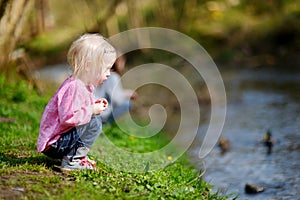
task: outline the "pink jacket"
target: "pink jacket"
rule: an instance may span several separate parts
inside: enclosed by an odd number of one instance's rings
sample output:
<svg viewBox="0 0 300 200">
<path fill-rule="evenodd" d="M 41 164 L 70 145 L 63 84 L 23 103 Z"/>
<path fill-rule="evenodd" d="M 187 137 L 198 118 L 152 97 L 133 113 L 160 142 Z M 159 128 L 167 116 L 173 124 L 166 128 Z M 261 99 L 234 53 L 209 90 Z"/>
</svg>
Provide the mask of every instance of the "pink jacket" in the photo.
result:
<svg viewBox="0 0 300 200">
<path fill-rule="evenodd" d="M 50 100 L 45 109 L 40 123 L 40 131 L 37 143 L 38 152 L 42 152 L 47 146 L 54 143 L 59 139 L 60 135 L 77 126 L 88 123 L 91 119 L 92 114 L 92 110 L 90 106 L 95 103 L 94 92 L 94 86 L 85 86 L 84 83 L 79 80 L 69 77 L 63 83 Z"/>
</svg>

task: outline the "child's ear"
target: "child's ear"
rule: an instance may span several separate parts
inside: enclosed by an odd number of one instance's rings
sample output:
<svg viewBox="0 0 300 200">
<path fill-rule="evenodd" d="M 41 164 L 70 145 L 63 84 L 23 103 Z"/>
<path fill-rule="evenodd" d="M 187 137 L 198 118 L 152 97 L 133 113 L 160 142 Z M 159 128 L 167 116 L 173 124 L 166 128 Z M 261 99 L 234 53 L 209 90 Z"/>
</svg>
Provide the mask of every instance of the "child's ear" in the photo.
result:
<svg viewBox="0 0 300 200">
<path fill-rule="evenodd" d="M 84 70 L 88 72 L 91 71 L 91 68 L 89 64 L 88 64 L 84 66 Z"/>
</svg>

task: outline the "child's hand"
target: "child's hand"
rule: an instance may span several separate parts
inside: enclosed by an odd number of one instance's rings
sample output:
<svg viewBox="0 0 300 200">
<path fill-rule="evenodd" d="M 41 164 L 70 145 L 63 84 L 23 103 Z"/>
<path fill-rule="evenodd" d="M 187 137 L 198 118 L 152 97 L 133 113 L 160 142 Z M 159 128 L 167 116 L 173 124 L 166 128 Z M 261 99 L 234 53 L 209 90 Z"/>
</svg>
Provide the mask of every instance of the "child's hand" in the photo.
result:
<svg viewBox="0 0 300 200">
<path fill-rule="evenodd" d="M 101 98 L 97 100 L 93 106 L 93 113 L 96 114 L 101 114 L 108 106 L 108 102 L 105 98 Z"/>
<path fill-rule="evenodd" d="M 138 96 L 138 94 L 133 90 L 128 89 L 124 89 L 123 91 L 125 96 L 129 99 L 134 100 L 136 100 Z"/>
<path fill-rule="evenodd" d="M 95 101 L 97 102 L 94 103 L 99 104 L 100 104 L 101 109 L 104 111 L 108 106 L 108 102 L 105 98 L 101 98 Z"/>
</svg>

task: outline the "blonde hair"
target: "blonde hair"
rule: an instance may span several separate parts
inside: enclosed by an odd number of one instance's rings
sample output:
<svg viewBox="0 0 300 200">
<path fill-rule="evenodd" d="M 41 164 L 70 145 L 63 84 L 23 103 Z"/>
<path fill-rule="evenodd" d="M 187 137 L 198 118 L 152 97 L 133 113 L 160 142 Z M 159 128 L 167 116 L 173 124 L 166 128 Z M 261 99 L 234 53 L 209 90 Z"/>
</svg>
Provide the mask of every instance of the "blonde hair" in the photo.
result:
<svg viewBox="0 0 300 200">
<path fill-rule="evenodd" d="M 104 37 L 99 34 L 90 34 L 88 33 L 81 36 L 76 40 L 74 41 L 70 47 L 67 55 L 68 61 L 72 68 L 73 72 L 75 76 L 80 72 L 86 67 L 91 67 L 89 68 L 95 69 L 99 68 L 100 75 L 107 69 L 105 68 L 112 66 L 116 59 L 116 52 L 114 47 L 110 44 L 108 42 Z"/>
</svg>

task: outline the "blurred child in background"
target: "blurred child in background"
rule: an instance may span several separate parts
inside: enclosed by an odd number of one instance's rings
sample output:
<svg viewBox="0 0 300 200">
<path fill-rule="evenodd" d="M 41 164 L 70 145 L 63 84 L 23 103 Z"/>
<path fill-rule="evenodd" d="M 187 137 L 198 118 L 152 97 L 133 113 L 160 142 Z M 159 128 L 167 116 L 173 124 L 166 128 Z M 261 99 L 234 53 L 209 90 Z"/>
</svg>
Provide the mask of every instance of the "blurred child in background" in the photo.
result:
<svg viewBox="0 0 300 200">
<path fill-rule="evenodd" d="M 135 92 L 129 89 L 124 89 L 121 82 L 121 78 L 120 77 L 125 67 L 126 60 L 124 56 L 119 56 L 116 61 L 112 68 L 111 74 L 109 79 L 104 82 L 103 84 L 96 88 L 95 95 L 98 99 L 102 97 L 108 100 L 109 104 L 108 108 L 101 114 L 101 116 L 103 123 L 111 123 L 115 121 L 115 119 L 119 117 L 127 112 L 129 112 L 131 105 L 131 100 L 132 100 L 136 99 L 137 95 Z"/>
</svg>

